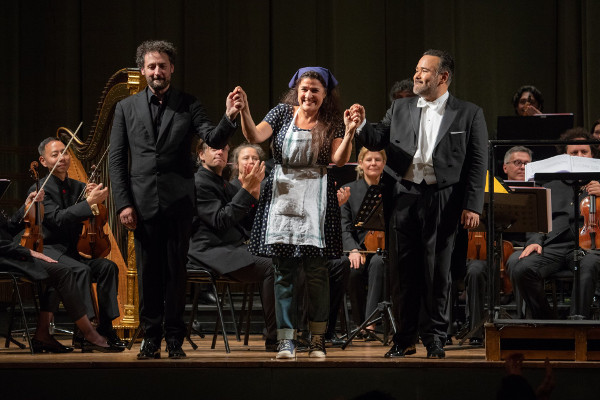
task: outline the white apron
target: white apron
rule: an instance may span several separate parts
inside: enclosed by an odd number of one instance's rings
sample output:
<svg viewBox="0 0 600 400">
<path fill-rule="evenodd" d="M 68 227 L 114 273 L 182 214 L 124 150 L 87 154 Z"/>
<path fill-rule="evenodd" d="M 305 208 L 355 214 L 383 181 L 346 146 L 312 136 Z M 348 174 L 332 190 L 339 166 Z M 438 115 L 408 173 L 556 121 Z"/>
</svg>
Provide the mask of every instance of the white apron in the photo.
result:
<svg viewBox="0 0 600 400">
<path fill-rule="evenodd" d="M 293 119 L 286 132 L 282 149 L 282 165 L 276 164 L 273 171 L 273 181 L 272 194 L 265 236 L 265 244 L 281 244 L 308 245 L 320 248 L 325 248 L 324 226 L 327 201 L 327 168 L 323 166 L 315 166 L 317 156 L 311 152 L 312 136 L 310 131 L 303 130 L 293 131 L 298 110 Z"/>
</svg>

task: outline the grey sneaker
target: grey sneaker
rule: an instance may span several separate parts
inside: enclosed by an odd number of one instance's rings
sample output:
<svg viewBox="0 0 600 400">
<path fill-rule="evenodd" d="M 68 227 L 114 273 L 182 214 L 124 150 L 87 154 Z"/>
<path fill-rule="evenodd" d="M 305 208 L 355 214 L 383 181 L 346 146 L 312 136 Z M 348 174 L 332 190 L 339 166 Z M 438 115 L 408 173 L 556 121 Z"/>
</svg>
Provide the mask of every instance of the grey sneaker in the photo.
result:
<svg viewBox="0 0 600 400">
<path fill-rule="evenodd" d="M 312 335 L 311 340 L 309 351 L 309 357 L 318 358 L 325 358 L 326 356 L 325 342 L 324 335 Z"/>
<path fill-rule="evenodd" d="M 275 359 L 294 359 L 296 356 L 296 345 L 292 339 L 281 339 L 279 345 L 278 349 L 278 353 Z"/>
</svg>

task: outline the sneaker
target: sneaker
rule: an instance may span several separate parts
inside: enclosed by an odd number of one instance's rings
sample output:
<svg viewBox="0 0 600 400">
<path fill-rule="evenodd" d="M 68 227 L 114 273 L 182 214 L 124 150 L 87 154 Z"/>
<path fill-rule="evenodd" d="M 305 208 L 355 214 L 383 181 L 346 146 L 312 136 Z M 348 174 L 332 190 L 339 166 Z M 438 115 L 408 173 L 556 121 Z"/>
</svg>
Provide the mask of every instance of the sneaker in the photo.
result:
<svg viewBox="0 0 600 400">
<path fill-rule="evenodd" d="M 309 350 L 309 357 L 318 358 L 325 358 L 326 356 L 325 342 L 324 335 L 312 335 Z"/>
<path fill-rule="evenodd" d="M 292 339 L 282 339 L 279 344 L 278 353 L 275 359 L 294 359 L 296 356 L 296 345 Z"/>
</svg>

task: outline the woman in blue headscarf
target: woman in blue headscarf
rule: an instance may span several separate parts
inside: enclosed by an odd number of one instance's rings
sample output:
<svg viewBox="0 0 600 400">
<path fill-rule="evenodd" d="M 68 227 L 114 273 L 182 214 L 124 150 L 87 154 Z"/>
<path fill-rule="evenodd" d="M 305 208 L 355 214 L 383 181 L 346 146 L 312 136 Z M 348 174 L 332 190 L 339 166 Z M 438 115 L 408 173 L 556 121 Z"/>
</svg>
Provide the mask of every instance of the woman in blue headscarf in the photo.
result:
<svg viewBox="0 0 600 400">
<path fill-rule="evenodd" d="M 309 327 L 311 334 L 310 357 L 325 357 L 324 335 L 326 331 L 329 309 L 329 293 L 327 259 L 339 258 L 342 252 L 339 208 L 333 179 L 328 179 L 327 166 L 330 161 L 341 167 L 349 160 L 357 122 L 350 119 L 350 113 L 347 109 L 342 116 L 336 80 L 328 69 L 320 67 L 306 67 L 298 70 L 289 83 L 290 89 L 276 107 L 272 109 L 258 125 L 254 123 L 249 108 L 246 93 L 239 87 L 245 106 L 241 113 L 241 122 L 244 135 L 250 143 L 261 143 L 273 136 L 273 154 L 275 165 L 268 178 L 261 196 L 251 235 L 249 249 L 253 254 L 273 258 L 275 277 L 276 316 L 280 343 L 277 359 L 295 358 L 297 321 L 294 291 L 294 280 L 297 268 L 304 267 L 309 299 Z"/>
</svg>

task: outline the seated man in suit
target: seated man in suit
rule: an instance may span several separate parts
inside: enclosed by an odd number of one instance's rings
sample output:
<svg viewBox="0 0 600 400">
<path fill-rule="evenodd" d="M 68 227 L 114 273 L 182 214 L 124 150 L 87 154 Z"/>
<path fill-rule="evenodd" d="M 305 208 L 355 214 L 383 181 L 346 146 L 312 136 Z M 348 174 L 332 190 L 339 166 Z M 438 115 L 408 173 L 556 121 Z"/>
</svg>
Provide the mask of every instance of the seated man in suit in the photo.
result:
<svg viewBox="0 0 600 400">
<path fill-rule="evenodd" d="M 89 259 L 83 258 L 76 249 L 84 221 L 94 217 L 93 207 L 103 202 L 108 196 L 108 188 L 103 188 L 103 184 L 86 184 L 68 177 L 68 171 L 71 161 L 68 151 L 61 157 L 65 145 L 56 138 L 48 137 L 41 142 L 38 148 L 40 163 L 50 171 L 53 171 L 45 186 L 44 213 L 43 227 L 44 231 L 44 254 L 71 268 L 75 274 L 82 293 L 87 314 L 90 319 L 96 317 L 90 290 L 92 281 L 97 284 L 98 306 L 98 330 L 112 345 L 125 347 L 126 343 L 118 337 L 112 326 L 112 321 L 119 316 L 117 296 L 118 286 L 118 269 L 115 263 L 105 258 Z M 74 335 L 74 346 L 79 347 L 82 337 Z M 84 190 L 87 196 L 80 196 Z M 36 190 L 33 186 L 30 191 Z"/>
<path fill-rule="evenodd" d="M 227 164 L 229 145 L 222 149 L 215 149 L 200 140 L 196 150 L 201 166 L 196 173 L 195 178 L 197 215 L 194 219 L 188 255 L 188 269 L 193 269 L 198 266 L 206 266 L 222 275 L 246 283 L 262 283 L 262 300 L 267 332 L 265 346 L 268 351 L 277 351 L 277 332 L 275 320 L 274 285 L 272 263 L 271 259 L 252 255 L 247 249 L 248 232 L 250 231 L 254 216 L 254 211 L 260 195 L 260 185 L 264 177 L 264 162 L 256 163 L 240 172 L 241 189 L 237 189 L 223 178 L 222 174 Z"/>
<path fill-rule="evenodd" d="M 13 236 L 25 228 L 24 217 L 25 205 L 11 218 L 6 217 L 4 213 L 0 211 L 0 271 L 22 274 L 35 281 L 40 281 L 47 287 L 53 287 L 58 292 L 69 315 L 81 331 L 86 340 L 82 351 L 88 351 L 113 352 L 125 349 L 110 344 L 95 330 L 87 316 L 81 292 L 78 287 L 75 275 L 70 268 L 39 252 L 24 247 L 14 242 Z M 72 347 L 64 346 L 50 334 L 49 329 L 53 314 L 47 291 L 45 290 L 40 295 L 40 309 L 36 331 L 31 344 L 34 353 L 65 353 L 73 351 Z M 44 198 L 44 191 L 41 189 L 39 196 L 35 190 L 29 194 L 26 203 L 27 207 L 32 201 L 41 202 Z"/>
<path fill-rule="evenodd" d="M 533 319 L 548 319 L 553 318 L 553 313 L 547 300 L 544 288 L 544 279 L 561 270 L 574 267 L 573 255 L 575 244 L 575 233 L 572 228 L 574 220 L 572 200 L 573 192 L 571 187 L 560 181 L 553 181 L 543 186 L 551 189 L 552 219 L 552 231 L 546 234 L 529 234 L 525 249 L 521 252 L 516 252 L 509 258 L 507 265 L 512 282 L 523 298 L 529 314 Z M 588 251 L 580 261 L 580 268 L 579 297 L 575 297 L 577 281 L 574 285 L 571 306 L 571 313 L 581 315 L 585 318 L 590 318 L 595 287 L 600 271 L 600 255 L 594 252 Z M 594 158 L 596 149 L 588 144 L 581 145 L 567 145 L 562 147 L 561 152 L 574 156 Z M 561 135 L 561 140 L 590 140 L 591 136 L 582 128 L 573 128 Z M 595 180 L 586 185 L 584 195 L 600 195 L 600 184 Z"/>
</svg>

